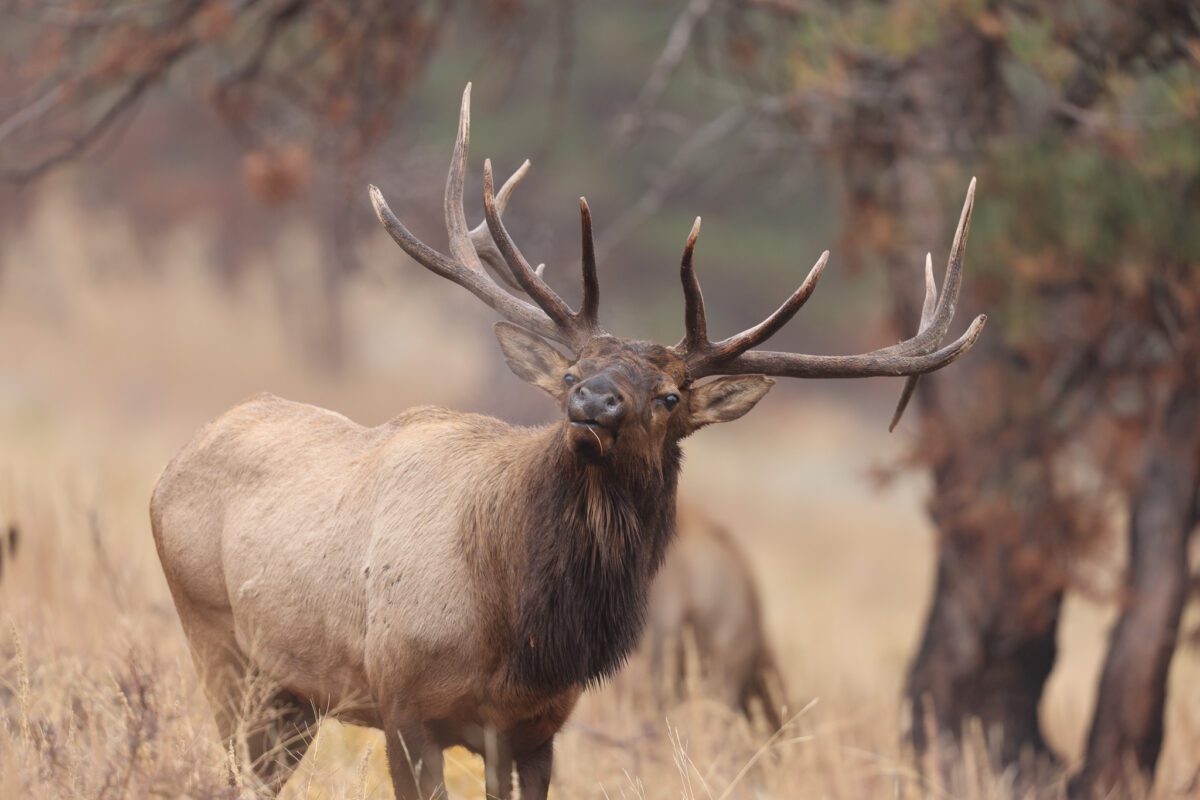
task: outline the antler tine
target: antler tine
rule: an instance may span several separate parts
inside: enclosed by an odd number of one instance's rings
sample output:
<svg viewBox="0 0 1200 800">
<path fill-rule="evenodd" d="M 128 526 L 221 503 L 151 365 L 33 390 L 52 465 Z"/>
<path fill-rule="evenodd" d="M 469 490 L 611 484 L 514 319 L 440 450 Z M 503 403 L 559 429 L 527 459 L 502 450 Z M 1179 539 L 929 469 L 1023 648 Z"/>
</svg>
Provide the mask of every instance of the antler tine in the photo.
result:
<svg viewBox="0 0 1200 800">
<path fill-rule="evenodd" d="M 526 159 L 505 182 L 495 196 L 496 206 L 501 216 L 505 211 L 509 201 L 516 188 L 524 178 L 531 166 L 530 160 Z M 485 218 L 474 230 L 487 231 L 490 236 Z"/>
<path fill-rule="evenodd" d="M 897 350 L 907 353 L 927 353 L 939 345 L 948 330 L 950 321 L 953 317 L 960 287 L 967 235 L 973 210 L 976 178 L 971 178 L 951 249 L 942 293 L 939 300 L 933 275 L 931 254 L 927 252 L 926 265 L 926 292 L 918 334 L 910 341 L 897 346 Z M 889 426 L 889 432 L 893 432 L 903 415 L 919 381 L 919 375 L 913 375 L 906 380 Z"/>
<path fill-rule="evenodd" d="M 925 264 L 925 274 L 926 290 L 922 308 L 919 330 L 924 331 L 929 325 L 934 315 L 938 300 L 938 291 L 933 270 L 932 254 L 927 252 Z"/>
<path fill-rule="evenodd" d="M 925 271 L 926 289 L 919 326 L 918 333 L 924 333 L 932 321 L 937 305 L 938 296 L 936 282 L 934 278 L 931 253 L 927 253 L 925 265 Z M 892 433 L 903 415 L 919 381 L 920 375 L 912 375 L 906 379 L 894 413 L 888 429 Z"/>
<path fill-rule="evenodd" d="M 451 255 L 467 267 L 479 271 L 483 269 L 466 222 L 463 197 L 467 155 L 469 146 L 471 83 L 467 83 L 462 96 L 458 127 L 444 194 L 444 213 Z"/>
<path fill-rule="evenodd" d="M 598 301 L 598 287 L 593 253 L 588 258 L 590 237 L 585 230 L 583 277 L 584 281 L 584 306 L 580 312 L 574 312 L 542 279 L 543 265 L 534 270 L 518 249 L 508 233 L 500 216 L 493 192 L 494 181 L 490 159 L 484 162 L 484 201 L 486 218 L 492 237 L 511 272 L 523 289 L 539 306 L 560 330 L 559 339 L 578 348 L 599 331 L 595 312 Z M 590 223 L 590 216 L 584 211 L 585 216 Z"/>
<path fill-rule="evenodd" d="M 484 202 L 486 219 L 493 238 L 511 272 L 524 290 L 554 322 L 564 328 L 571 328 L 572 313 L 570 309 L 536 273 L 518 249 L 508 233 L 500 216 L 493 190 L 494 182 L 491 161 L 487 158 L 484 163 Z"/>
<path fill-rule="evenodd" d="M 485 261 L 500 280 L 514 290 L 520 288 L 493 240 L 485 218 L 475 229 L 468 231 L 464 203 L 464 185 L 467 155 L 469 151 L 470 105 L 472 84 L 468 83 L 464 90 L 460 107 L 459 124 L 447 180 L 444 199 L 445 222 L 449 236 L 451 254 L 469 268 L 480 270 Z M 498 213 L 503 214 L 511 195 L 528 171 L 530 163 L 527 158 L 505 183 L 496 197 Z"/>
<path fill-rule="evenodd" d="M 961 283 L 966 244 L 973 212 L 976 178 L 971 178 L 948 260 L 947 270 L 935 311 L 927 327 L 911 339 L 893 346 L 889 350 L 904 354 L 927 353 L 935 349 L 947 333 L 955 312 Z"/>
<path fill-rule="evenodd" d="M 797 289 L 777 310 L 756 326 L 712 345 L 711 359 L 721 360 L 736 357 L 770 338 L 792 319 L 813 293 L 827 263 L 830 254 L 827 249 L 820 256 L 805 279 Z"/>
<path fill-rule="evenodd" d="M 470 231 L 470 239 L 480 259 L 486 267 L 510 289 L 517 290 L 521 288 L 510 271 L 491 235 L 486 218 Z M 507 180 L 496 195 L 496 203 L 499 214 L 503 214 L 513 193 L 528 172 L 531 163 L 527 158 L 522 164 Z"/>
<path fill-rule="evenodd" d="M 592 220 L 589 207 L 585 197 L 579 197 L 581 223 L 582 273 L 582 295 L 580 309 L 577 316 L 591 329 L 598 328 L 599 288 L 594 245 Z"/>
<path fill-rule="evenodd" d="M 697 216 L 688 237 L 681 261 L 681 279 L 685 300 L 685 334 L 683 340 L 675 347 L 687 354 L 703 352 L 711 347 L 707 333 L 706 311 L 702 292 L 694 266 L 694 252 L 701 226 L 701 217 Z"/>
</svg>

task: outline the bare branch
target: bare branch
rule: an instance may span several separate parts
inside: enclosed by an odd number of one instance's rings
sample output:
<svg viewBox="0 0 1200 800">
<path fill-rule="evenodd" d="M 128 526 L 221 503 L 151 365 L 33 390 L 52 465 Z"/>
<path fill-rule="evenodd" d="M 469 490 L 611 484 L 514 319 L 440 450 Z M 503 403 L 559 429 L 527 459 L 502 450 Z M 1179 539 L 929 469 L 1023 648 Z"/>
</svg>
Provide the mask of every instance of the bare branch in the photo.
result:
<svg viewBox="0 0 1200 800">
<path fill-rule="evenodd" d="M 643 126 L 645 115 L 652 110 L 685 55 L 696 27 L 712 8 L 713 0 L 690 0 L 672 25 L 663 48 L 655 62 L 635 102 L 633 109 L 622 118 L 620 125 L 620 134 L 625 140 L 636 134 Z"/>
</svg>

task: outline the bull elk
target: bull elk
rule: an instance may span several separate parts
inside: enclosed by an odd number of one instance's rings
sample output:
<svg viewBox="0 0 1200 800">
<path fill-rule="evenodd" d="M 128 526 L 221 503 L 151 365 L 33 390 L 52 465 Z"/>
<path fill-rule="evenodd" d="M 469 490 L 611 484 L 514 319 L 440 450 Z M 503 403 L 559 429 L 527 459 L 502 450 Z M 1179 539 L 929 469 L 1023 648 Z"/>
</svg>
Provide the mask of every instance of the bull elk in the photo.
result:
<svg viewBox="0 0 1200 800">
<path fill-rule="evenodd" d="M 489 417 L 426 407 L 410 409 L 377 428 L 361 427 L 339 414 L 266 395 L 251 397 L 202 429 L 163 470 L 149 507 L 156 545 L 173 598 L 222 735 L 235 736 L 240 689 L 249 674 L 266 674 L 278 688 L 272 729 L 245 742 L 251 764 L 262 781 L 278 788 L 302 755 L 316 711 L 383 730 L 392 783 L 400 800 L 431 795 L 442 781 L 442 748 L 459 744 L 484 755 L 492 793 L 510 797 L 514 767 L 523 798 L 546 798 L 554 738 L 583 690 L 615 672 L 640 637 L 649 585 L 673 532 L 682 439 L 703 426 L 740 418 L 764 396 L 777 376 L 817 378 L 917 375 L 939 369 L 969 350 L 982 330 L 981 315 L 955 343 L 938 348 L 955 311 L 973 192 L 968 192 L 939 302 L 914 338 L 859 356 L 819 356 L 755 349 L 787 323 L 810 296 L 828 259 L 824 253 L 795 293 L 761 324 L 712 343 L 692 258 L 701 223 L 697 218 L 681 258 L 687 333 L 673 347 L 619 337 L 602 330 L 590 211 L 581 197 L 583 296 L 578 311 L 569 307 L 528 263 L 505 229 L 501 213 L 524 168 L 495 194 L 490 161 L 484 164 L 485 227 L 468 228 L 462 200 L 469 127 L 469 85 L 464 93 L 444 200 L 449 255 L 420 242 L 394 215 L 377 188 L 369 188 L 376 215 L 397 244 L 420 265 L 468 290 L 505 319 L 494 327 L 508 365 L 518 376 L 554 397 L 563 417 L 545 427 L 517 427 Z M 260 758 L 275 736 L 295 743 L 281 758 Z M 512 294 L 502 283 L 520 287 L 533 303 Z M 483 260 L 503 272 L 499 281 L 483 269 Z"/>
</svg>

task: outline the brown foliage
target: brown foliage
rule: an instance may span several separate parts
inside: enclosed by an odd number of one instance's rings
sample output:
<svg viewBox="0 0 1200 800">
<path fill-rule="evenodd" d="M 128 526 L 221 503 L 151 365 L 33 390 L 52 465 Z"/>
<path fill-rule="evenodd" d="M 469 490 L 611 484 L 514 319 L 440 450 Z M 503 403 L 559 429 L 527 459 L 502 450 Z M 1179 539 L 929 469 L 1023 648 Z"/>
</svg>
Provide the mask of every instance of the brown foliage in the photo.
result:
<svg viewBox="0 0 1200 800">
<path fill-rule="evenodd" d="M 359 159 L 389 131 L 397 111 L 421 76 L 453 6 L 444 0 L 243 0 L 169 0 L 159 3 L 82 1 L 71 5 L 12 17 L 13 25 L 31 44 L 7 111 L 1 107 L 0 174 L 19 183 L 35 179 L 49 169 L 82 155 L 131 118 L 140 100 L 189 60 L 188 80 L 204 94 L 240 141 L 251 151 L 270 149 L 277 140 L 296 141 L 312 152 L 344 162 Z M 487 3 L 496 36 L 522 18 L 507 2 Z M 287 194 L 274 189 L 262 194 L 274 203 Z"/>
<path fill-rule="evenodd" d="M 307 148 L 297 143 L 291 143 L 277 148 L 261 148 L 248 153 L 242 158 L 242 176 L 250 190 L 263 202 L 274 205 L 288 201 L 306 188 L 311 178 L 312 169 L 311 156 Z"/>
</svg>

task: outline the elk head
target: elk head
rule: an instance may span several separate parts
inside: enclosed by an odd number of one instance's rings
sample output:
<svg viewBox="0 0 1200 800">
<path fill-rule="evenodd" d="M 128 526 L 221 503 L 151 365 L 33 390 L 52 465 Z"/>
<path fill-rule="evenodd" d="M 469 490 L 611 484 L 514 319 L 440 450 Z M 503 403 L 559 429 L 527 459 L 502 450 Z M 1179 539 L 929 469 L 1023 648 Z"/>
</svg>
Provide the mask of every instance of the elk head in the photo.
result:
<svg viewBox="0 0 1200 800">
<path fill-rule="evenodd" d="M 774 382 L 763 376 L 729 376 L 699 385 L 691 384 L 685 359 L 671 348 L 647 342 L 626 340 L 600 333 L 587 340 L 573 360 L 520 327 L 501 321 L 495 329 L 509 365 L 518 376 L 549 393 L 561 405 L 566 439 L 573 451 L 587 461 L 638 459 L 652 461 L 665 445 L 677 441 L 703 425 L 735 419 L 751 409 Z"/>
<path fill-rule="evenodd" d="M 920 330 L 907 341 L 867 353 L 847 356 L 823 356 L 755 349 L 782 328 L 811 296 L 830 255 L 824 251 L 798 289 L 774 313 L 750 329 L 713 343 L 708 337 L 704 302 L 694 266 L 694 251 L 701 224 L 697 217 L 683 252 L 681 274 L 685 303 L 685 336 L 673 346 L 617 337 L 604 331 L 598 322 L 599 294 L 590 212 L 585 198 L 580 198 L 582 237 L 582 298 L 578 311 L 571 308 L 542 279 L 543 264 L 533 269 L 507 233 L 501 216 L 508 200 L 530 165 L 527 160 L 496 193 L 490 160 L 485 161 L 483 191 L 485 222 L 469 230 L 462 201 L 469 135 L 470 84 L 462 98 L 458 131 L 445 191 L 444 208 L 451 255 L 444 255 L 418 240 L 393 214 L 377 187 L 370 186 L 371 201 L 383 226 L 406 253 L 429 270 L 466 288 L 506 319 L 494 327 L 509 367 L 521 378 L 551 395 L 562 406 L 564 439 L 573 452 L 588 464 L 659 461 L 665 449 L 704 425 L 733 420 L 750 410 L 774 384 L 769 376 L 808 378 L 909 376 L 891 426 L 900 418 L 918 376 L 950 364 L 974 345 L 987 319 L 981 314 L 957 341 L 939 348 L 954 314 L 976 182 L 971 182 L 956 233 L 941 297 L 937 296 L 930 259 L 926 264 L 926 295 Z M 522 290 L 534 303 L 527 302 L 509 290 Z"/>
</svg>

